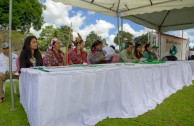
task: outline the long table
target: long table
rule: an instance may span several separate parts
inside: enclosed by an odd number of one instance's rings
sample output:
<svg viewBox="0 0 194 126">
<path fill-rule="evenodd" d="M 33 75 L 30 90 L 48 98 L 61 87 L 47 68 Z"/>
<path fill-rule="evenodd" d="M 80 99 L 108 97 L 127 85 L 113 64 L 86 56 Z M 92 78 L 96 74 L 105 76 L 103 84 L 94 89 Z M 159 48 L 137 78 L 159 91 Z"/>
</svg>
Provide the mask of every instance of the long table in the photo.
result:
<svg viewBox="0 0 194 126">
<path fill-rule="evenodd" d="M 31 126 L 91 126 L 108 117 L 111 118 L 133 118 L 155 108 L 158 104 L 162 103 L 164 99 L 168 97 L 185 86 L 189 86 L 192 82 L 192 70 L 190 64 L 187 62 L 169 62 L 162 64 L 109 64 L 88 66 L 58 67 L 54 67 L 41 69 L 37 68 L 38 69 L 29 68 L 21 70 L 20 79 L 20 101 L 26 111 L 29 122 Z"/>
</svg>

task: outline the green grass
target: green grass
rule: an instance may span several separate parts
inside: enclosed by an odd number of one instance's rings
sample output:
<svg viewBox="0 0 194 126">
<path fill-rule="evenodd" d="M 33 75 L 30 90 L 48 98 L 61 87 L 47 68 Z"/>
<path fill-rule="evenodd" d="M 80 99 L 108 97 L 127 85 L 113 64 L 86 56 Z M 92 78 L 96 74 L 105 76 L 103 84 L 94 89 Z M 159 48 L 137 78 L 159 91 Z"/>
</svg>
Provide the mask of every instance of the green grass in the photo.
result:
<svg viewBox="0 0 194 126">
<path fill-rule="evenodd" d="M 98 123 L 96 126 L 194 126 L 194 85 L 192 85 L 188 87 L 184 87 L 183 90 L 176 91 L 178 92 L 176 93 L 171 95 L 171 96 L 164 100 L 164 102 L 156 107 L 154 110 L 149 111 L 146 113 L 142 115 L 135 118 L 125 119 L 106 119 Z"/>
<path fill-rule="evenodd" d="M 26 114 L 21 104 L 20 103 L 19 99 L 17 94 L 14 94 L 15 108 L 15 110 L 12 110 L 11 107 L 11 102 L 10 85 L 8 84 L 7 83 L 6 88 L 5 101 L 2 103 L 0 103 L 0 126 L 29 126 L 29 125 Z M 17 90 L 18 88 L 18 83 L 17 85 Z M 18 94 L 18 89 L 17 92 Z"/>
<path fill-rule="evenodd" d="M 192 85 L 188 87 L 185 87 L 181 90 L 164 100 L 164 102 L 156 107 L 156 109 L 149 111 L 146 113 L 142 115 L 135 118 L 123 119 L 106 119 L 98 123 L 96 126 L 194 126 L 194 85 Z M 7 86 L 6 91 L 6 100 L 2 103 L 0 105 L 0 126 L 29 126 L 25 111 L 24 110 L 19 101 L 19 99 L 16 94 L 15 97 L 15 108 L 16 108 L 13 112 L 11 109 L 10 90 L 9 92 L 10 88 L 11 87 Z"/>
</svg>

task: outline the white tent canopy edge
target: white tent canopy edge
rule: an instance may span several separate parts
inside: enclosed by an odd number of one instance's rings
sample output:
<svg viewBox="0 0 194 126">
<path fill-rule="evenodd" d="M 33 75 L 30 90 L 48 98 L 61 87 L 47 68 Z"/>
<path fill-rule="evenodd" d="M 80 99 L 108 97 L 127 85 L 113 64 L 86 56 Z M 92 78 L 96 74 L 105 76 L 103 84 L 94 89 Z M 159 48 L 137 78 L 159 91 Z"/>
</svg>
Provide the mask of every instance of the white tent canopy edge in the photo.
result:
<svg viewBox="0 0 194 126">
<path fill-rule="evenodd" d="M 65 5 L 69 5 L 82 8 L 88 9 L 88 10 L 97 12 L 105 14 L 110 16 L 117 17 L 117 13 L 118 11 L 119 15 L 121 18 L 129 15 L 146 14 L 145 13 L 159 12 L 163 10 L 167 10 L 178 9 L 185 7 L 190 7 L 194 6 L 194 0 L 105 0 L 107 1 L 103 0 L 53 0 L 56 2 L 61 2 L 65 4 Z M 119 4 L 119 8 L 117 8 L 118 6 Z"/>
</svg>

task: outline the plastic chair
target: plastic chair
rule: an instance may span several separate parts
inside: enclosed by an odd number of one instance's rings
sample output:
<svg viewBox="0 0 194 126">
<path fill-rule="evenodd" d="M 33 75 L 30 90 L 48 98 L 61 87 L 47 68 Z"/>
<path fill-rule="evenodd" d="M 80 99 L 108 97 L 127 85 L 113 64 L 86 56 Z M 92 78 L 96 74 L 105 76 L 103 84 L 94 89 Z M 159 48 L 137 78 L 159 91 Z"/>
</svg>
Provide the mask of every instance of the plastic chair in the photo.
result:
<svg viewBox="0 0 194 126">
<path fill-rule="evenodd" d="M 16 82 L 20 80 L 17 79 L 12 79 L 13 83 L 14 93 L 16 94 L 17 93 L 16 86 Z M 17 57 L 16 60 L 16 66 L 18 74 L 19 74 L 20 66 L 19 57 Z M 8 80 L 5 80 L 4 84 L 3 82 L 3 88 L 5 94 L 6 84 L 9 83 L 10 83 L 10 79 L 6 79 Z"/>
<path fill-rule="evenodd" d="M 20 80 L 17 79 L 12 79 L 13 81 L 13 86 L 15 95 L 17 93 L 16 88 L 16 82 Z M 3 84 L 3 88 L 5 94 L 6 84 L 9 83 L 10 83 L 10 79 L 7 79 Z"/>
<path fill-rule="evenodd" d="M 16 59 L 16 65 L 17 71 L 19 74 L 20 69 L 20 65 L 19 58 L 18 56 Z"/>
<path fill-rule="evenodd" d="M 88 55 L 87 58 L 87 64 L 90 64 L 90 61 Z"/>
</svg>

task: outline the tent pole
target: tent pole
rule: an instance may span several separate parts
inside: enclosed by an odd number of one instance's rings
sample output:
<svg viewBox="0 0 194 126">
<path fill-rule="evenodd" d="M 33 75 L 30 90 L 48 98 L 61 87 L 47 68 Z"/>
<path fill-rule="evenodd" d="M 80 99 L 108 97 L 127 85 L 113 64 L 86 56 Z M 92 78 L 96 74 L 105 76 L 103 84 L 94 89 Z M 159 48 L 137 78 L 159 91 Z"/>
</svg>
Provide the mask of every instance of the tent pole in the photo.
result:
<svg viewBox="0 0 194 126">
<path fill-rule="evenodd" d="M 119 46 L 119 53 L 121 50 L 121 44 L 120 40 L 119 27 L 119 17 L 117 12 L 117 29 L 118 31 L 117 38 Z"/>
<path fill-rule="evenodd" d="M 160 59 L 162 59 L 161 52 L 162 51 L 161 44 L 161 34 L 162 33 L 158 32 L 158 37 L 159 47 L 160 51 L 159 49 L 160 53 L 159 51 L 160 57 Z"/>
<path fill-rule="evenodd" d="M 119 18 L 119 12 L 120 0 L 118 1 L 117 12 L 116 10 L 117 14 L 117 26 L 118 30 L 117 28 L 118 32 L 117 36 L 119 47 L 119 53 L 121 50 L 121 44 L 120 40 L 119 27 L 119 20 L 120 16 Z"/>
<path fill-rule="evenodd" d="M 15 109 L 14 106 L 14 100 L 13 91 L 13 87 L 12 72 L 12 47 L 11 43 L 12 33 L 12 0 L 9 0 L 9 69 L 10 79 L 10 83 L 11 97 L 11 109 L 14 110 Z"/>
<path fill-rule="evenodd" d="M 183 57 L 182 58 L 183 48 L 183 29 L 182 31 L 182 37 L 181 50 L 181 60 L 184 60 L 182 59 Z"/>
<path fill-rule="evenodd" d="M 121 36 L 120 43 L 124 42 L 123 41 L 123 18 L 121 18 Z"/>
</svg>

